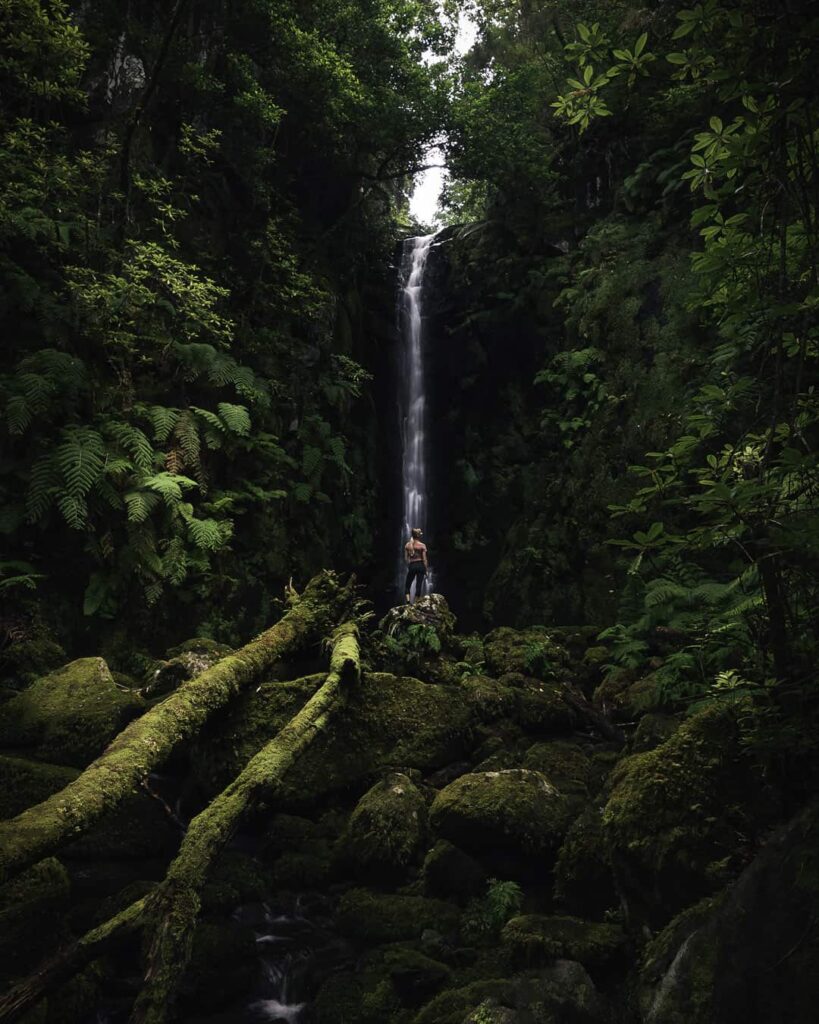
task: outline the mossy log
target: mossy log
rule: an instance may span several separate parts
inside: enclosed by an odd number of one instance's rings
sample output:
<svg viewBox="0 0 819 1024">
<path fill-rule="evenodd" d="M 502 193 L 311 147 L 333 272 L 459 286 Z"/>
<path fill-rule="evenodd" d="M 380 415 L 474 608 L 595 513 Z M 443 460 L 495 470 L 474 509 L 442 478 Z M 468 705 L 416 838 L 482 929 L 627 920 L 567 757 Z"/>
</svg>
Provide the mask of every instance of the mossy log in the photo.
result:
<svg viewBox="0 0 819 1024">
<path fill-rule="evenodd" d="M 312 580 L 284 617 L 258 638 L 183 685 L 167 699 L 127 726 L 98 758 L 88 766 L 78 778 L 52 797 L 26 810 L 13 819 L 0 823 L 0 884 L 81 835 L 137 788 L 146 775 L 166 759 L 176 744 L 194 735 L 212 714 L 274 664 L 315 635 L 325 632 L 342 619 L 351 602 L 352 582 L 342 587 L 332 573 L 323 573 Z"/>
<path fill-rule="evenodd" d="M 352 622 L 339 627 L 334 636 L 329 673 L 323 685 L 287 725 L 253 757 L 241 773 L 190 825 L 177 855 L 160 886 L 146 900 L 146 936 L 147 966 L 143 988 L 136 1001 L 131 1019 L 132 1024 L 161 1024 L 172 1016 L 177 985 L 190 959 L 192 939 L 200 905 L 200 895 L 212 860 L 228 841 L 248 810 L 270 795 L 288 770 L 319 733 L 325 729 L 340 702 L 341 691 L 361 678 L 357 628 Z"/>
<path fill-rule="evenodd" d="M 11 988 L 0 1000 L 0 1024 L 8 1024 L 19 1019 L 26 1011 L 37 1003 L 53 989 L 74 976 L 113 944 L 124 940 L 141 928 L 143 921 L 145 898 L 134 902 L 114 917 L 88 932 L 85 936 L 47 960 L 32 974 Z"/>
</svg>

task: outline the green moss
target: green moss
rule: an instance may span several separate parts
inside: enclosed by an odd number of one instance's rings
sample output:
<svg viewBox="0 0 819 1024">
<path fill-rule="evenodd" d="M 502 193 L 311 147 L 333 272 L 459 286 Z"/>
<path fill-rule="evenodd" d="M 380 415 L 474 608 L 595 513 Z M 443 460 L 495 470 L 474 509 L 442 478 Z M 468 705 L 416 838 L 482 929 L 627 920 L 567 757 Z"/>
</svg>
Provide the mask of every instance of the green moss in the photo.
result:
<svg viewBox="0 0 819 1024">
<path fill-rule="evenodd" d="M 566 801 L 544 775 L 519 768 L 495 772 L 471 773 L 460 777 L 438 794 L 430 811 L 430 824 L 434 833 L 469 851 L 492 849 L 506 849 L 530 856 L 543 857 L 556 852 L 568 822 Z"/>
<path fill-rule="evenodd" d="M 337 914 L 337 924 L 340 931 L 351 939 L 365 946 L 383 943 L 417 939 L 425 929 L 434 929 L 440 932 L 456 931 L 460 913 L 455 907 L 443 901 L 414 896 L 376 894 L 364 889 L 353 889 L 344 894 L 340 901 Z"/>
<path fill-rule="evenodd" d="M 655 748 L 670 738 L 679 726 L 679 720 L 671 715 L 656 713 L 649 713 L 642 716 L 630 741 L 629 748 L 632 753 L 644 752 Z"/>
<path fill-rule="evenodd" d="M 66 938 L 63 916 L 69 900 L 70 884 L 66 869 L 54 858 L 49 858 L 36 864 L 13 880 L 0 887 L 0 980 L 8 980 L 28 973 L 42 959 Z"/>
<path fill-rule="evenodd" d="M 384 955 L 384 963 L 389 971 L 391 985 L 403 1006 L 419 1007 L 451 981 L 452 970 L 444 964 L 412 949 L 403 948 L 388 950 Z"/>
<path fill-rule="evenodd" d="M 257 947 L 254 934 L 251 929 L 233 922 L 208 923 L 200 922 L 195 931 L 191 958 L 181 989 L 181 1002 L 183 1009 L 205 1010 L 209 1013 L 225 1008 L 235 999 L 247 994 L 256 970 Z"/>
<path fill-rule="evenodd" d="M 12 818 L 26 808 L 38 803 L 59 790 L 77 777 L 78 771 L 72 768 L 49 764 L 24 758 L 0 756 L 0 819 Z"/>
<path fill-rule="evenodd" d="M 520 968 L 538 966 L 556 958 L 575 960 L 587 967 L 599 967 L 605 965 L 622 953 L 625 945 L 625 935 L 622 929 L 616 925 L 590 922 L 573 917 L 561 916 L 546 916 L 529 914 L 512 918 L 503 928 L 502 941 L 509 948 L 513 962 Z"/>
<path fill-rule="evenodd" d="M 413 1020 L 413 1024 L 464 1024 L 464 1017 L 486 1000 L 493 999 L 511 1003 L 513 996 L 513 987 L 510 982 L 500 978 L 474 982 L 466 986 L 442 992 L 428 1003 Z"/>
<path fill-rule="evenodd" d="M 593 765 L 579 744 L 559 740 L 534 744 L 526 752 L 522 767 L 540 772 L 556 785 L 561 793 L 574 796 L 588 796 L 589 788 L 593 775 Z"/>
<path fill-rule="evenodd" d="M 170 649 L 167 653 L 167 660 L 161 661 L 154 665 L 145 678 L 144 692 L 146 696 L 156 697 L 172 691 L 183 681 L 194 678 L 223 658 L 234 653 L 232 648 L 208 638 L 198 637 Z"/>
<path fill-rule="evenodd" d="M 591 917 L 601 917 L 605 911 L 617 904 L 617 898 L 608 850 L 603 829 L 601 810 L 594 804 L 588 804 L 571 825 L 560 848 L 555 868 L 555 896 L 560 906 L 572 912 Z"/>
<path fill-rule="evenodd" d="M 220 912 L 231 911 L 241 903 L 261 902 L 267 898 L 272 888 L 270 871 L 253 858 L 234 849 L 229 848 L 222 850 L 212 864 L 202 894 L 202 907 L 205 912 Z"/>
<path fill-rule="evenodd" d="M 118 690 L 104 659 L 83 657 L 40 679 L 0 708 L 0 743 L 10 747 L 30 748 L 40 759 L 59 764 L 84 767 L 97 757 L 126 724 L 144 709 L 144 704 L 135 694 Z"/>
<path fill-rule="evenodd" d="M 658 748 L 623 759 L 611 774 L 612 791 L 604 811 L 603 822 L 618 882 L 633 904 L 633 912 L 646 915 L 658 927 L 679 910 L 725 883 L 732 858 L 737 857 L 747 836 L 764 825 L 753 818 L 760 805 L 761 781 L 739 743 L 735 708 L 712 705 L 682 724 L 678 731 Z"/>
<path fill-rule="evenodd" d="M 463 903 L 485 891 L 486 873 L 476 860 L 446 840 L 439 840 L 428 853 L 423 863 L 423 878 L 426 891 L 432 896 L 450 898 Z"/>
<path fill-rule="evenodd" d="M 518 672 L 544 680 L 551 679 L 568 661 L 567 653 L 554 639 L 545 627 L 537 626 L 522 630 L 501 627 L 490 632 L 484 639 L 484 655 L 487 668 L 493 675 L 499 676 L 509 672 Z"/>
<path fill-rule="evenodd" d="M 519 702 L 519 693 L 514 689 L 485 675 L 470 675 L 462 676 L 460 684 L 465 691 L 479 721 L 486 723 L 502 718 L 516 716 Z"/>
<path fill-rule="evenodd" d="M 419 851 L 426 828 L 426 800 L 405 774 L 391 773 L 367 792 L 356 805 L 341 841 L 341 849 L 345 860 L 365 879 L 396 880 L 405 872 Z"/>
<path fill-rule="evenodd" d="M 576 724 L 576 715 L 563 699 L 560 686 L 558 684 L 527 679 L 525 687 L 520 694 L 517 720 L 526 731 L 551 735 L 570 732 Z"/>
</svg>

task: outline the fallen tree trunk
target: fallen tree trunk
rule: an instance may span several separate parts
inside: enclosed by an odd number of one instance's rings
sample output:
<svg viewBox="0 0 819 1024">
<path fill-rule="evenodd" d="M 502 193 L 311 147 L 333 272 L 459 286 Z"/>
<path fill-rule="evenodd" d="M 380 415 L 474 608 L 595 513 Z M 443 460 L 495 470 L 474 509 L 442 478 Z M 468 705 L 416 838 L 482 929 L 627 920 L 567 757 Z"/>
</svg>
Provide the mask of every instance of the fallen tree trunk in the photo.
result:
<svg viewBox="0 0 819 1024">
<path fill-rule="evenodd" d="M 190 959 L 192 939 L 200 905 L 200 894 L 213 859 L 229 840 L 246 813 L 264 797 L 270 795 L 291 766 L 329 722 L 335 709 L 340 705 L 340 690 L 360 679 L 360 662 L 357 629 L 354 624 L 348 623 L 338 629 L 334 637 L 329 674 L 322 686 L 286 726 L 252 758 L 238 777 L 190 824 L 177 856 L 171 865 L 164 880 L 146 900 L 146 930 L 147 964 L 143 988 L 136 1001 L 131 1019 L 132 1024 L 162 1024 L 172 1016 L 178 984 Z"/>
<path fill-rule="evenodd" d="M 289 767 L 328 723 L 341 691 L 361 679 L 357 630 L 347 623 L 334 633 L 329 675 L 322 686 L 294 718 L 250 761 L 242 773 L 190 824 L 178 854 L 170 866 L 164 882 L 150 896 L 139 899 L 117 915 L 54 956 L 0 999 L 0 1024 L 13 1024 L 60 983 L 66 982 L 113 943 L 147 928 L 149 947 L 145 989 L 134 1009 L 135 1019 L 159 1021 L 167 1019 L 179 980 L 189 959 L 191 935 L 198 916 L 200 893 L 212 860 L 230 838 L 240 820 L 254 802 L 270 794 Z"/>
<path fill-rule="evenodd" d="M 142 927 L 145 898 L 141 898 L 105 923 L 90 931 L 82 938 L 46 961 L 32 974 L 12 987 L 0 1000 L 0 1024 L 12 1024 L 57 986 L 69 980 L 117 941 L 123 941 Z"/>
<path fill-rule="evenodd" d="M 62 790 L 10 820 L 0 823 L 0 884 L 82 834 L 139 786 L 148 773 L 165 760 L 177 743 L 194 735 L 211 715 L 276 662 L 315 635 L 325 633 L 347 613 L 352 599 L 352 581 L 342 588 L 332 573 L 323 573 L 313 579 L 283 618 L 253 641 L 178 688 L 171 696 L 128 725 L 81 775 Z"/>
</svg>

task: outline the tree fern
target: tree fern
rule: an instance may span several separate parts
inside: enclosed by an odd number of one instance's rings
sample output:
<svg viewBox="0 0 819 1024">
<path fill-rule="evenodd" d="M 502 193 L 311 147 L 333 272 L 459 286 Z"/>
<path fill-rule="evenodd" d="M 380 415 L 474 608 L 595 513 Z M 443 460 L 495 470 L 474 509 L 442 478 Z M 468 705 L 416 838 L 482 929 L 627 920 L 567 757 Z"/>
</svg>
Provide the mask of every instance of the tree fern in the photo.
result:
<svg viewBox="0 0 819 1024">
<path fill-rule="evenodd" d="M 154 449 L 150 441 L 142 430 L 125 422 L 112 422 L 107 425 L 107 430 L 128 454 L 132 457 L 134 465 L 141 471 L 149 471 L 153 468 Z"/>
<path fill-rule="evenodd" d="M 82 426 L 73 426 L 64 429 L 62 433 L 64 440 L 56 449 L 55 457 L 63 478 L 64 489 L 69 496 L 83 499 L 89 492 L 102 474 L 104 467 L 105 443 L 101 435 L 91 428 Z"/>
<path fill-rule="evenodd" d="M 198 426 L 194 415 L 187 410 L 181 413 L 174 429 L 174 435 L 183 453 L 186 466 L 192 470 L 197 470 L 200 465 L 200 458 L 201 444 Z"/>
<path fill-rule="evenodd" d="M 175 509 L 181 501 L 183 496 L 183 491 L 197 486 L 197 482 L 183 475 L 160 472 L 142 480 L 142 486 L 151 490 L 160 495 L 168 507 Z"/>
<path fill-rule="evenodd" d="M 155 405 L 146 409 L 146 414 L 153 428 L 155 441 L 161 444 L 166 442 L 170 436 L 179 417 L 180 413 L 178 409 Z"/>
<path fill-rule="evenodd" d="M 60 486 L 60 471 L 53 453 L 38 458 L 34 463 L 29 479 L 29 484 L 26 502 L 26 518 L 28 522 L 37 522 L 43 517 L 55 498 Z"/>
<path fill-rule="evenodd" d="M 161 499 L 158 493 L 147 491 L 129 491 L 123 496 L 127 512 L 127 518 L 129 522 L 140 523 L 146 521 Z"/>
<path fill-rule="evenodd" d="M 251 421 L 250 416 L 245 406 L 221 402 L 217 406 L 220 417 L 229 431 L 241 436 L 246 436 L 250 433 L 251 425 Z"/>
</svg>

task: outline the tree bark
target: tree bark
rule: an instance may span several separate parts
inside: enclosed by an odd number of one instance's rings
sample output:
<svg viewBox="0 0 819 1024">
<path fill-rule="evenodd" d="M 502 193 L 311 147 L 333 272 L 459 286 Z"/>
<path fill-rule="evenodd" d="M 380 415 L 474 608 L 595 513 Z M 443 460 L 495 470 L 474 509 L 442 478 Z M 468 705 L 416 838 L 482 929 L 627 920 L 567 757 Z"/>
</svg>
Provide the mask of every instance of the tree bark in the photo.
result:
<svg viewBox="0 0 819 1024">
<path fill-rule="evenodd" d="M 85 832 L 137 788 L 148 773 L 165 760 L 178 743 L 193 736 L 214 713 L 277 661 L 317 634 L 326 633 L 347 614 L 353 596 L 353 581 L 342 587 L 332 573 L 323 573 L 313 579 L 282 620 L 234 654 L 226 657 L 194 679 L 184 683 L 172 695 L 126 727 L 86 770 L 63 790 L 0 825 L 0 884 Z"/>
<path fill-rule="evenodd" d="M 67 981 L 100 955 L 102 951 L 117 941 L 121 941 L 134 934 L 142 926 L 145 898 L 135 902 L 113 918 L 89 932 L 83 937 L 45 962 L 32 974 L 12 987 L 0 1000 L 0 1024 L 12 1024 L 57 986 Z"/>
<path fill-rule="evenodd" d="M 143 988 L 135 1002 L 130 1024 L 162 1024 L 173 1017 L 177 988 L 190 958 L 193 934 L 200 907 L 200 895 L 213 859 L 226 844 L 247 812 L 272 793 L 287 771 L 330 721 L 343 696 L 343 690 L 360 680 L 360 660 L 357 629 L 354 623 L 345 623 L 334 634 L 329 674 L 322 686 L 290 722 L 250 760 L 242 772 L 190 825 L 177 855 L 160 886 L 146 898 L 146 935 L 147 963 Z"/>
</svg>

